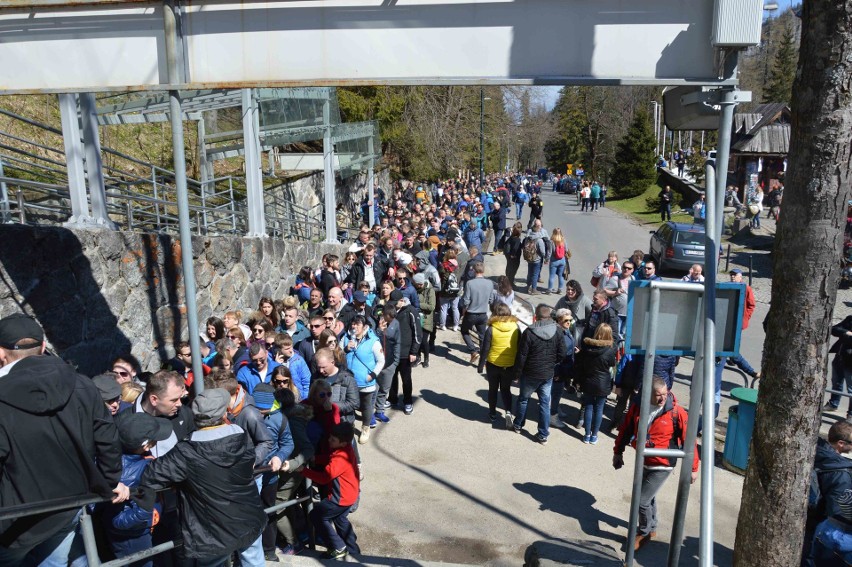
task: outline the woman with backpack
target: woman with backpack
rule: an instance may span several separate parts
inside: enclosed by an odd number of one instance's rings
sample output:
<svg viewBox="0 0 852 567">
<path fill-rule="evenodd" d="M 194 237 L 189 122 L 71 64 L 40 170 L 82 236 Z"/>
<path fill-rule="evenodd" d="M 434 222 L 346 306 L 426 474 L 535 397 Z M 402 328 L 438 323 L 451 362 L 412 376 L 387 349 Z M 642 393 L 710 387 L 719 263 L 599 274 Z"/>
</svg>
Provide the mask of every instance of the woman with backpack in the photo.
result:
<svg viewBox="0 0 852 567">
<path fill-rule="evenodd" d="M 564 293 L 565 279 L 565 269 L 567 262 L 571 255 L 570 250 L 566 247 L 564 236 L 560 228 L 556 227 L 552 232 L 551 237 L 551 253 L 549 259 L 549 269 L 548 292 L 561 294 Z M 558 287 L 554 288 L 554 281 L 558 282 Z"/>
<path fill-rule="evenodd" d="M 439 272 L 441 284 L 441 289 L 439 295 L 440 306 L 439 323 L 438 329 L 442 330 L 446 329 L 447 316 L 449 309 L 452 309 L 454 326 L 452 330 L 459 331 L 461 319 L 459 309 L 459 303 L 462 291 L 458 269 L 457 253 L 452 249 L 447 251 L 442 262 L 439 266 Z"/>
<path fill-rule="evenodd" d="M 504 254 L 506 258 L 506 266 L 505 275 L 514 286 L 515 277 L 518 271 L 522 257 L 522 242 L 523 226 L 521 222 L 516 222 L 513 226 L 510 237 L 506 241 L 504 247 Z"/>
</svg>

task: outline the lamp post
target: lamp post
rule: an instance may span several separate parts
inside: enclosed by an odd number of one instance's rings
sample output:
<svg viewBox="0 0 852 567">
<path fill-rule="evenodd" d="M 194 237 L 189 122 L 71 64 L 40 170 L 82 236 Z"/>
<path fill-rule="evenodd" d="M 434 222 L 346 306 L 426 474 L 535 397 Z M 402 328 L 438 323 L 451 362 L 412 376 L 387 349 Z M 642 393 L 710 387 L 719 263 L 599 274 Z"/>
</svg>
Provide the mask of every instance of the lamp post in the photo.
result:
<svg viewBox="0 0 852 567">
<path fill-rule="evenodd" d="M 484 102 L 492 99 L 484 96 L 484 87 L 480 87 L 480 160 L 480 187 L 484 186 Z"/>
</svg>

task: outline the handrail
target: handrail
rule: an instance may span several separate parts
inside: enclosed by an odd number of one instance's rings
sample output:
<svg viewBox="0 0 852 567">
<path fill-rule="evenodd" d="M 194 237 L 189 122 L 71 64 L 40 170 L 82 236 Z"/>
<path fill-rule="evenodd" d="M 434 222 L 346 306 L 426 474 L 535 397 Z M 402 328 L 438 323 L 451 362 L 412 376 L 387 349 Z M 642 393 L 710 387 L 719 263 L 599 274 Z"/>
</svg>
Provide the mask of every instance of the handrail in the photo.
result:
<svg viewBox="0 0 852 567">
<path fill-rule="evenodd" d="M 93 494 L 88 494 L 83 496 L 73 496 L 54 499 L 33 504 L 22 504 L 4 507 L 0 512 L 0 521 L 14 520 L 20 518 L 33 515 L 38 515 L 78 508 L 92 504 L 96 504 L 111 501 L 111 497 L 100 496 Z"/>
</svg>

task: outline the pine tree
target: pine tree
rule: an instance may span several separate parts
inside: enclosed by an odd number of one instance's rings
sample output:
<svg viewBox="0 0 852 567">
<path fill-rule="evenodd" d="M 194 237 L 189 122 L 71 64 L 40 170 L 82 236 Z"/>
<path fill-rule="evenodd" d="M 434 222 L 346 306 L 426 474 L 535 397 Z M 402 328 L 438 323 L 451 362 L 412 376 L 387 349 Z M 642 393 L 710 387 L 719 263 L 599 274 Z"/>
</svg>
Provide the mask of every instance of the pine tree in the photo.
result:
<svg viewBox="0 0 852 567">
<path fill-rule="evenodd" d="M 763 102 L 782 102 L 789 105 L 792 95 L 792 87 L 795 76 L 798 59 L 798 51 L 792 26 L 787 25 L 784 29 L 780 44 L 777 51 L 766 89 L 763 95 Z"/>
<path fill-rule="evenodd" d="M 616 157 L 616 162 L 612 178 L 612 184 L 616 198 L 627 198 L 639 195 L 645 192 L 656 180 L 656 173 L 654 149 L 655 145 L 654 136 L 650 126 L 650 120 L 647 112 L 643 110 L 638 110 L 626 134 L 618 146 Z"/>
</svg>

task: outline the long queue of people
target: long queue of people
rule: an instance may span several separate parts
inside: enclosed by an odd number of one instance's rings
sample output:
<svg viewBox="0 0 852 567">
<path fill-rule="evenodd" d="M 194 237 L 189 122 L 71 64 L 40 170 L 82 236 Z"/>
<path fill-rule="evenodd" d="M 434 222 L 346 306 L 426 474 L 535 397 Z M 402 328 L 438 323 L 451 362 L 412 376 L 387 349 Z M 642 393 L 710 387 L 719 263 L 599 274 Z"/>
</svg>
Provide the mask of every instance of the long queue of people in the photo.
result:
<svg viewBox="0 0 852 567">
<path fill-rule="evenodd" d="M 398 187 L 375 204 L 380 220 L 373 228 L 365 226 L 344 256 L 326 255 L 320 265 L 301 269 L 287 298 L 261 298 L 255 311 L 244 313 L 237 308 L 206 320 L 201 346 L 203 376 L 193 376 L 190 341 L 176 341 L 173 356 L 156 372 L 145 372 L 130 353 L 116 357 L 97 377 L 85 377 L 47 350 L 44 332 L 35 320 L 21 313 L 0 320 L 0 405 L 0 458 L 3 464 L 0 499 L 3 508 L 89 494 L 109 495 L 110 502 L 92 507 L 101 558 L 122 557 L 173 540 L 176 549 L 140 561 L 138 565 L 222 565 L 236 555 L 243 566 L 258 566 L 299 551 L 307 541 L 308 525 L 295 506 L 268 516 L 263 509 L 304 493 L 306 478 L 318 486 L 318 498 L 309 519 L 327 556 L 336 560 L 361 550 L 348 515 L 358 507 L 365 466 L 357 446 L 368 442 L 371 429 L 390 424 L 392 407 L 409 416 L 414 410 L 412 370 L 429 365 L 437 331 L 460 331 L 473 363 L 478 363 L 491 306 L 513 304 L 513 283 L 505 277 L 497 286 L 483 277 L 487 238 L 493 236 L 493 253 L 501 253 L 512 239 L 505 233 L 506 213 L 514 204 L 533 204 L 531 223 L 541 223 L 540 183 L 527 176 L 491 177 L 483 187 L 475 180 L 454 180 L 436 185 L 431 195 L 420 189 Z M 81 510 L 71 509 L 0 522 L 0 564 L 85 565 L 79 529 Z M 204 392 L 194 396 L 196 379 L 204 382 Z"/>
</svg>

